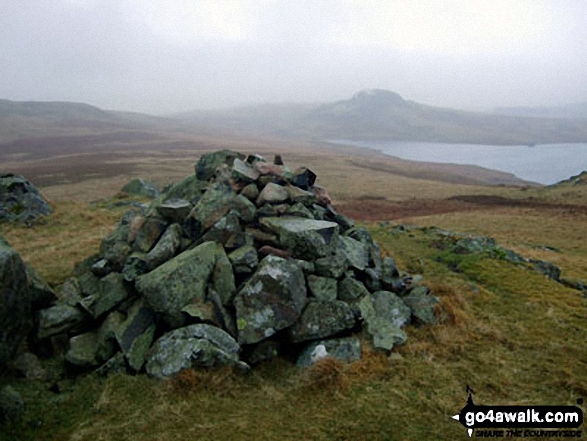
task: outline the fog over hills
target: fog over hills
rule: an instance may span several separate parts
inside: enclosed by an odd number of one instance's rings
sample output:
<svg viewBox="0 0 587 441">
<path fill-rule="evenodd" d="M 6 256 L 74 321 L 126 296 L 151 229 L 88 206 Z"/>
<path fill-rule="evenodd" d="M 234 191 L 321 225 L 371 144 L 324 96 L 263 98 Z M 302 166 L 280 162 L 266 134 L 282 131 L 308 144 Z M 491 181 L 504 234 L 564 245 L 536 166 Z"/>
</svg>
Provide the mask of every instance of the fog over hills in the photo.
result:
<svg viewBox="0 0 587 441">
<path fill-rule="evenodd" d="M 319 139 L 390 140 L 500 144 L 525 144 L 587 141 L 587 121 L 575 119 L 541 118 L 512 116 L 464 111 L 425 105 L 404 99 L 396 93 L 384 90 L 375 89 L 358 92 L 349 99 L 317 105 L 292 104 L 251 106 L 211 112 L 191 112 L 175 116 L 192 123 L 234 130 L 259 131 L 278 135 Z"/>
<path fill-rule="evenodd" d="M 587 119 L 517 116 L 463 111 L 426 105 L 402 98 L 399 94 L 387 90 L 373 89 L 359 92 L 348 99 L 320 104 L 300 104 L 292 103 L 251 105 L 222 110 L 196 111 L 172 115 L 165 118 L 136 113 L 108 111 L 82 103 L 52 102 L 21 102 L 0 100 L 0 142 L 35 137 L 128 131 L 156 131 L 179 132 L 187 130 L 193 132 L 206 131 L 247 133 L 317 140 L 389 140 L 497 144 L 518 144 L 587 142 Z"/>
</svg>

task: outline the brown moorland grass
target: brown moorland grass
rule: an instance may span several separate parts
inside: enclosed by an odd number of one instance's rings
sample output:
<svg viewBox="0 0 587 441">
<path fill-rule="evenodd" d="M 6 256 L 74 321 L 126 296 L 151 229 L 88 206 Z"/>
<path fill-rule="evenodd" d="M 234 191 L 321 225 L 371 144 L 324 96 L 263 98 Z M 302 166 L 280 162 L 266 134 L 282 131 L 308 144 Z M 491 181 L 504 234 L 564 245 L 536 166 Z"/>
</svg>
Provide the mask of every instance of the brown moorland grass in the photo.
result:
<svg viewBox="0 0 587 441">
<path fill-rule="evenodd" d="M 384 440 L 459 439 L 466 437 L 463 427 L 449 418 L 465 405 L 467 383 L 476 391 L 476 404 L 576 404 L 576 399 L 587 397 L 587 301 L 579 291 L 569 289 L 525 268 L 485 256 L 461 256 L 449 265 L 442 251 L 430 246 L 430 238 L 422 230 L 398 234 L 390 223 L 371 223 L 366 225 L 387 254 L 396 258 L 399 267 L 422 274 L 427 284 L 441 300 L 437 308 L 438 326 L 407 327 L 408 343 L 387 356 L 364 345 L 362 361 L 349 365 L 325 362 L 313 371 L 300 371 L 288 361 L 280 359 L 265 363 L 244 375 L 224 369 L 208 371 L 188 370 L 169 382 L 158 382 L 143 376 L 114 375 L 105 379 L 89 375 L 65 382 L 59 395 L 47 390 L 47 384 L 18 380 L 12 382 L 28 404 L 23 421 L 3 428 L 0 439 L 71 440 L 249 440 L 298 439 Z M 561 265 L 564 274 L 584 278 L 586 219 L 579 213 L 558 213 L 542 208 L 487 208 L 401 220 L 425 226 L 432 225 L 495 237 L 500 243 L 532 257 L 545 257 Z M 70 275 L 74 264 L 98 248 L 99 238 L 113 227 L 121 212 L 89 208 L 81 202 L 67 202 L 67 186 L 61 187 L 54 218 L 33 228 L 1 225 L 4 236 L 54 284 Z M 324 157 L 315 157 L 325 176 L 322 182 L 332 193 L 332 185 L 346 185 L 351 199 L 359 193 L 379 195 L 381 185 L 399 197 L 402 192 L 392 187 L 403 180 L 413 198 L 428 192 L 441 201 L 457 194 L 498 194 L 504 197 L 532 194 L 517 188 L 494 188 L 435 183 L 403 177 L 367 177 L 343 166 L 344 157 L 326 163 Z M 75 238 L 92 237 L 86 247 L 75 247 Z M 45 258 L 35 258 L 35 245 L 46 250 Z M 535 247 L 544 245 L 559 249 L 559 253 Z M 307 153 L 291 155 L 302 163 Z M 543 200 L 550 201 L 548 193 L 543 193 Z M 352 175 L 339 175 L 340 169 Z"/>
</svg>

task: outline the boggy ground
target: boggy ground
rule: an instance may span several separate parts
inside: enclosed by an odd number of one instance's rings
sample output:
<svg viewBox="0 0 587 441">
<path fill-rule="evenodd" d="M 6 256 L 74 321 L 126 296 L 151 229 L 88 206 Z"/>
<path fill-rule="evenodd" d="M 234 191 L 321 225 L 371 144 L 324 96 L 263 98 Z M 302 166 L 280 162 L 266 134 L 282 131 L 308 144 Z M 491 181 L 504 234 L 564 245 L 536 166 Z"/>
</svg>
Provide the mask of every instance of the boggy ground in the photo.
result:
<svg viewBox="0 0 587 441">
<path fill-rule="evenodd" d="M 483 253 L 455 256 L 435 245 L 428 230 L 396 228 L 399 223 L 487 235 L 524 256 L 553 261 L 567 278 L 587 280 L 587 223 L 585 187 L 530 188 L 526 186 L 488 186 L 482 183 L 454 182 L 454 174 L 441 181 L 433 179 L 419 166 L 367 154 L 293 147 L 284 143 L 280 151 L 288 165 L 309 165 L 333 197 L 337 207 L 366 225 L 387 254 L 394 256 L 400 268 L 422 275 L 441 301 L 437 313 L 440 324 L 432 327 L 408 327 L 409 342 L 389 355 L 365 349 L 363 360 L 350 366 L 326 362 L 301 373 L 285 358 L 266 363 L 244 376 L 227 370 L 187 371 L 172 381 L 159 383 L 142 376 L 82 377 L 53 384 L 22 380 L 10 380 L 28 404 L 24 420 L 2 429 L 0 439 L 70 440 L 313 439 L 383 440 L 465 439 L 465 429 L 450 418 L 466 404 L 466 384 L 475 389 L 475 404 L 574 404 L 587 397 L 587 300 L 581 292 L 564 286 L 526 268 Z M 89 207 L 87 201 L 112 196 L 133 175 L 154 178 L 160 183 L 190 174 L 197 151 L 187 149 L 184 155 L 144 154 L 139 158 L 126 156 L 132 166 L 128 171 L 46 184 L 42 189 L 56 205 L 55 214 L 34 228 L 1 225 L 2 235 L 55 286 L 72 272 L 74 263 L 96 251 L 101 238 L 111 230 L 124 208 L 108 209 L 104 203 Z M 253 147 L 241 143 L 233 148 L 272 154 L 270 142 Z M 375 160 L 379 165 L 369 170 L 364 168 Z M 104 158 L 115 162 L 122 157 L 113 155 Z M 402 166 L 401 175 L 389 171 Z M 58 173 L 68 174 L 66 165 Z"/>
</svg>

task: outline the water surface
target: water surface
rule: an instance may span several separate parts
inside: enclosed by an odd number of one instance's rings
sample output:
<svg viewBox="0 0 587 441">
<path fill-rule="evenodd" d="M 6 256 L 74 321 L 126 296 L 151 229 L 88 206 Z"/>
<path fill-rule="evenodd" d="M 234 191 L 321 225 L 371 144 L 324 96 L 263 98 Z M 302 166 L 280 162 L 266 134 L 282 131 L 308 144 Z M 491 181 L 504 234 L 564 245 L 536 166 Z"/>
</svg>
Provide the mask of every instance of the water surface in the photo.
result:
<svg viewBox="0 0 587 441">
<path fill-rule="evenodd" d="M 587 169 L 587 143 L 523 145 L 500 146 L 494 145 L 458 144 L 423 142 L 381 141 L 376 142 L 337 140 L 331 143 L 376 149 L 388 155 L 408 160 L 429 162 L 476 165 L 491 169 L 512 173 L 521 179 L 544 184 L 552 184 L 578 174 Z"/>
</svg>

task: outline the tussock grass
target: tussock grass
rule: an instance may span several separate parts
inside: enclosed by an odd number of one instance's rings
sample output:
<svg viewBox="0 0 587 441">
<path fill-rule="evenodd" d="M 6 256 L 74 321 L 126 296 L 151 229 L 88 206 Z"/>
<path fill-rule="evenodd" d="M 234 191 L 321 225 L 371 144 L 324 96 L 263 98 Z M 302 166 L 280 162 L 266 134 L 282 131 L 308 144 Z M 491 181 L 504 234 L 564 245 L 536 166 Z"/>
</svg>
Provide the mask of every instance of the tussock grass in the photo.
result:
<svg viewBox="0 0 587 441">
<path fill-rule="evenodd" d="M 85 202 L 63 201 L 51 204 L 54 209 L 52 214 L 30 228 L 23 225 L 4 223 L 0 225 L 0 230 L 11 246 L 21 254 L 22 258 L 40 272 L 50 285 L 55 286 L 60 284 L 71 275 L 75 264 L 98 251 L 101 240 L 114 229 L 124 209 L 122 208 L 112 210 L 103 208 L 90 208 Z"/>
</svg>

